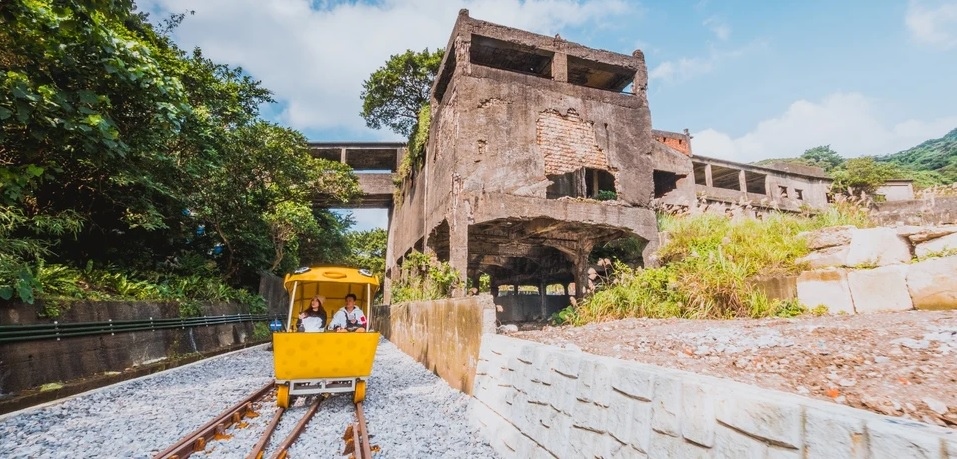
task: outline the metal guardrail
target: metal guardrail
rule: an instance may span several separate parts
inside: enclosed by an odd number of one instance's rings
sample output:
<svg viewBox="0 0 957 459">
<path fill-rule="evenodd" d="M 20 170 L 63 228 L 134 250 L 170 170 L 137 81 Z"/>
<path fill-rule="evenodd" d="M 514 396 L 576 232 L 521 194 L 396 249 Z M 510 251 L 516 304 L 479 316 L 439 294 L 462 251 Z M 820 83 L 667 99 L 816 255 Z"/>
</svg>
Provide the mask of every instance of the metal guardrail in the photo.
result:
<svg viewBox="0 0 957 459">
<path fill-rule="evenodd" d="M 7 343 L 48 339 L 58 339 L 70 337 L 92 336 L 130 332 L 193 327 L 245 322 L 268 322 L 272 318 L 266 314 L 236 314 L 219 316 L 210 316 L 183 318 L 174 318 L 130 320 L 60 323 L 56 321 L 46 324 L 12 325 L 0 325 L 0 343 Z"/>
</svg>

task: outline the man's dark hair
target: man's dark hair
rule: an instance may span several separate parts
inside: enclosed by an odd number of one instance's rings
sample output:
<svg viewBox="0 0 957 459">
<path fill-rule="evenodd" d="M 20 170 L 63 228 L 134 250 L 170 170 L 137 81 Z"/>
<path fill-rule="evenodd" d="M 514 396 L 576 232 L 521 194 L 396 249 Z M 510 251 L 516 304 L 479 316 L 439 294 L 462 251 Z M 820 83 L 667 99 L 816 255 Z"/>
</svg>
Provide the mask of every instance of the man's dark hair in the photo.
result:
<svg viewBox="0 0 957 459">
<path fill-rule="evenodd" d="M 351 297 L 353 300 L 357 301 L 357 297 L 355 294 L 351 293 L 350 293 L 345 296 L 345 299 L 347 299 Z"/>
</svg>

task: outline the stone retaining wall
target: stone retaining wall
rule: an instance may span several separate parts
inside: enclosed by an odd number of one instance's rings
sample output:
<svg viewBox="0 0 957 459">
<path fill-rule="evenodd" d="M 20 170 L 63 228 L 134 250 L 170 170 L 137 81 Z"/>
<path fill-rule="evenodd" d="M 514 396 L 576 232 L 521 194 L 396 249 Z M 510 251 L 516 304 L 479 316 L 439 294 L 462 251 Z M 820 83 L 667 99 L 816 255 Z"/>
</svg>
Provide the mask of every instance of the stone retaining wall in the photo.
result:
<svg viewBox="0 0 957 459">
<path fill-rule="evenodd" d="M 495 333 L 495 306 L 490 295 L 480 295 L 466 298 L 413 302 L 373 307 L 372 326 L 399 348 L 446 381 L 451 387 L 470 394 L 474 385 L 475 372 L 483 333 Z"/>
<path fill-rule="evenodd" d="M 827 228 L 809 233 L 805 237 L 812 252 L 797 262 L 806 264 L 813 269 L 803 272 L 796 278 L 796 291 L 798 300 L 809 308 L 825 304 L 831 313 L 854 313 L 919 309 L 957 309 L 957 225 L 909 226 L 860 229 L 849 226 Z"/>
<path fill-rule="evenodd" d="M 583 353 L 497 335 L 484 335 L 474 389 L 473 418 L 485 431 L 496 450 L 505 457 L 700 458 L 957 458 L 957 431 L 881 415 L 836 404 L 701 375 Z"/>
<path fill-rule="evenodd" d="M 211 352 L 252 341 L 253 324 L 248 322 L 206 326 L 108 334 L 93 336 L 38 340 L 0 344 L 0 393 L 13 393 L 52 382 L 64 382 L 108 372 L 120 372 L 132 367 L 147 365 L 175 356 Z M 99 302 L 75 301 L 57 319 L 60 323 L 75 322 L 89 322 L 179 317 L 178 305 L 171 303 L 141 302 Z M 0 324 L 9 325 L 52 323 L 51 319 L 38 318 L 37 312 L 42 306 L 42 301 L 35 305 L 8 303 L 0 307 Z M 248 312 L 241 306 L 225 303 L 201 306 L 203 315 L 235 314 Z"/>
</svg>

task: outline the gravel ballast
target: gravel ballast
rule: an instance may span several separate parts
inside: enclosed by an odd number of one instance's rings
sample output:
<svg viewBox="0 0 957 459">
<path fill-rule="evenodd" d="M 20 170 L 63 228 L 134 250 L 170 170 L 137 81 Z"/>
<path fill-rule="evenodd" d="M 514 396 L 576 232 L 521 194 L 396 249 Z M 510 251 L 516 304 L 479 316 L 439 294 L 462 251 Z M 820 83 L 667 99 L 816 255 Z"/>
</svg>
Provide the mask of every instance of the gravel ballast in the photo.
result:
<svg viewBox="0 0 957 459">
<path fill-rule="evenodd" d="M 0 449 L 6 457 L 22 458 L 98 456 L 102 457 L 147 458 L 166 448 L 251 392 L 272 380 L 272 353 L 264 345 L 89 392 L 75 397 L 0 418 Z M 447 457 L 466 458 L 487 458 L 498 456 L 468 419 L 469 396 L 455 390 L 386 340 L 381 340 L 372 375 L 368 383 L 364 409 L 373 444 L 381 448 L 375 458 Z M 346 424 L 354 420 L 351 393 L 334 395 L 324 402 L 290 452 L 290 457 L 338 457 L 343 447 L 342 434 Z M 230 430 L 231 440 L 210 442 L 205 454 L 197 454 L 192 457 L 245 457 L 276 410 L 273 399 L 256 408 L 261 416 L 247 419 L 248 427 Z M 284 416 L 271 443 L 274 448 L 305 413 L 313 397 L 298 397 Z"/>
</svg>

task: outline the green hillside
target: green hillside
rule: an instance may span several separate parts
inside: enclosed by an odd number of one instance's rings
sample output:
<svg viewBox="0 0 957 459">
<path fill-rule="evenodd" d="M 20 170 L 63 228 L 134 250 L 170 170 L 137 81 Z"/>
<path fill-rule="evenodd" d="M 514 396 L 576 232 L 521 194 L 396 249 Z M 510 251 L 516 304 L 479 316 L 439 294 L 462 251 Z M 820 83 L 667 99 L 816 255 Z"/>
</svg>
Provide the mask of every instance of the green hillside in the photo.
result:
<svg viewBox="0 0 957 459">
<path fill-rule="evenodd" d="M 920 171 L 921 178 L 939 184 L 949 184 L 957 182 L 957 128 L 938 139 L 928 140 L 912 148 L 897 153 L 876 157 L 878 161 L 895 164 L 912 171 Z"/>
</svg>

